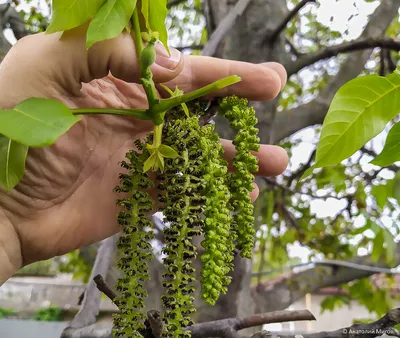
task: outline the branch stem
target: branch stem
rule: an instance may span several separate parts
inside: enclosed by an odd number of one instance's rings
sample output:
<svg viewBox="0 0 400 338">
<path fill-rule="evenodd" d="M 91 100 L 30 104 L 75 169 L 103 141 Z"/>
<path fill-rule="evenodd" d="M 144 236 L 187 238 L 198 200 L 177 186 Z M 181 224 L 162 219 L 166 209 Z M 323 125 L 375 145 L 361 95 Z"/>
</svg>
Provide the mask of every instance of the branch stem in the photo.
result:
<svg viewBox="0 0 400 338">
<path fill-rule="evenodd" d="M 139 19 L 139 15 L 138 10 L 136 5 L 132 18 L 132 21 L 134 33 L 134 37 L 136 49 L 137 57 L 139 61 L 140 59 L 140 57 L 143 49 L 143 45 L 142 41 L 140 25 Z"/>
</svg>

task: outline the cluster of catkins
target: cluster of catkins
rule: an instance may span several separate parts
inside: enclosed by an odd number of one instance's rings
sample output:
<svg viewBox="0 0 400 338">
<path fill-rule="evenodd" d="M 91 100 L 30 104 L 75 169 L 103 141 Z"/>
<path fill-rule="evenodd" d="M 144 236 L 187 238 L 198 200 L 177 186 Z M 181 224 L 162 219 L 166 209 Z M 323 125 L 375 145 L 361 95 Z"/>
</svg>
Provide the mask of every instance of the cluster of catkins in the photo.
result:
<svg viewBox="0 0 400 338">
<path fill-rule="evenodd" d="M 233 96 L 220 100 L 218 113 L 227 118 L 236 133 L 233 143 L 238 151 L 232 162 L 233 173 L 228 172 L 228 164 L 223 157 L 224 151 L 213 124 L 199 125 L 199 119 L 205 113 L 199 100 L 189 105 L 190 117 L 179 107 L 167 113 L 163 129 L 162 143 L 175 149 L 180 156 L 165 160 L 164 172 L 158 174 L 155 186 L 143 169 L 143 165 L 149 155 L 143 142 L 134 141 L 138 151 L 130 151 L 122 165 L 128 171 L 120 176 L 121 185 L 116 190 L 126 194 L 118 203 L 123 209 L 117 219 L 124 230 L 117 245 L 121 256 L 118 266 L 124 274 L 117 282 L 118 297 L 116 303 L 120 311 L 114 318 L 114 337 L 143 337 L 145 328 L 144 300 L 147 294 L 144 288 L 144 281 L 149 278 L 148 264 L 153 252 L 149 242 L 153 237 L 148 216 L 154 205 L 147 190 L 157 188 L 159 210 L 163 212 L 165 224 L 165 245 L 163 249 L 165 270 L 162 283 L 166 291 L 162 297 L 164 329 L 163 337 L 190 337 L 190 332 L 184 329 L 192 324 L 191 315 L 195 310 L 193 303 L 195 272 L 192 262 L 198 254 L 192 240 L 193 236 L 205 236 L 201 244 L 204 249 L 202 256 L 202 297 L 210 304 L 214 305 L 220 295 L 226 293 L 230 281 L 229 272 L 233 269 L 234 248 L 238 249 L 243 257 L 251 257 L 254 240 L 254 227 L 253 208 L 250 197 L 254 177 L 252 173 L 258 170 L 257 158 L 249 152 L 259 150 L 258 129 L 254 128 L 257 121 L 253 107 L 248 106 L 247 100 Z M 151 134 L 145 143 L 152 142 Z"/>
</svg>

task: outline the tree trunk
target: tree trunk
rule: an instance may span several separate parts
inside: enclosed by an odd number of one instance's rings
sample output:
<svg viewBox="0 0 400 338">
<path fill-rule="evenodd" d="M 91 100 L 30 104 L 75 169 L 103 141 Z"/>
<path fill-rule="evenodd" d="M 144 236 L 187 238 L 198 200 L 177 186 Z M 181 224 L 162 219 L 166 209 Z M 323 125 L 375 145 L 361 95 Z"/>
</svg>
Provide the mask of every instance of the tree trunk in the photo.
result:
<svg viewBox="0 0 400 338">
<path fill-rule="evenodd" d="M 328 278 L 321 283 L 312 277 L 324 275 L 330 268 L 319 268 L 310 272 L 303 282 L 302 276 L 294 276 L 294 280 L 306 287 L 297 290 L 295 295 L 289 285 L 292 279 L 286 280 L 272 286 L 255 289 L 250 289 L 251 262 L 237 257 L 235 263 L 234 278 L 226 296 L 221 297 L 216 306 L 212 308 L 199 302 L 199 306 L 196 321 L 201 322 L 236 316 L 243 316 L 258 312 L 271 311 L 285 308 L 311 290 L 328 285 L 334 280 L 327 273 Z M 289 12 L 286 6 L 286 1 L 266 0 L 252 0 L 244 13 L 236 22 L 231 31 L 218 48 L 216 56 L 229 59 L 259 63 L 269 61 L 279 62 L 287 68 L 289 73 L 295 63 L 291 60 L 290 55 L 285 48 L 284 34 L 279 35 L 272 45 L 268 40 L 268 35 L 285 19 Z M 309 103 L 285 112 L 281 112 L 275 117 L 278 99 L 267 102 L 256 102 L 252 103 L 256 109 L 259 122 L 261 143 L 274 143 L 306 127 L 322 123 L 329 107 L 329 103 L 337 89 L 351 79 L 359 75 L 371 54 L 371 49 L 350 54 L 337 75 L 332 79 L 321 93 L 320 97 Z M 383 37 L 387 29 L 397 13 L 400 4 L 400 0 L 384 0 L 371 16 L 368 24 L 365 28 L 361 38 Z M 210 7 L 210 17 L 212 21 L 207 23 L 209 27 L 217 27 L 236 2 L 231 0 L 206 0 Z M 222 138 L 232 138 L 232 131 L 226 127 L 226 121 L 217 119 L 217 129 Z"/>
</svg>

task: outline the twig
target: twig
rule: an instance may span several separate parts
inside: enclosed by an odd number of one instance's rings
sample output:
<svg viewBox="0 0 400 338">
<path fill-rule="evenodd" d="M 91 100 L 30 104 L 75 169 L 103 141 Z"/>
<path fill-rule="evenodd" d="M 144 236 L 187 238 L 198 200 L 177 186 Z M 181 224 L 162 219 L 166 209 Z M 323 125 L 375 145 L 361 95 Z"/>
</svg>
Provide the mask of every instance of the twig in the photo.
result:
<svg viewBox="0 0 400 338">
<path fill-rule="evenodd" d="M 291 189 L 286 186 L 280 184 L 274 180 L 266 177 L 261 178 L 268 184 L 276 187 L 279 188 L 292 195 L 298 194 L 305 195 L 317 199 L 325 199 L 332 198 L 338 200 L 346 199 L 349 196 L 345 196 L 339 197 L 338 196 L 328 195 L 318 196 L 314 194 L 308 193 L 303 192 Z"/>
<path fill-rule="evenodd" d="M 109 287 L 101 275 L 98 275 L 94 277 L 94 281 L 99 291 L 103 292 L 110 300 L 114 302 L 114 301 L 117 296 L 115 292 Z"/>
<path fill-rule="evenodd" d="M 324 332 L 308 334 L 302 334 L 301 337 L 304 338 L 369 338 L 374 338 L 382 335 L 385 333 L 390 336 L 400 337 L 399 332 L 392 327 L 400 323 L 400 308 L 397 308 L 390 311 L 384 316 L 380 319 L 372 323 L 364 324 L 357 324 L 331 332 Z M 295 338 L 297 335 L 283 335 L 279 334 L 278 337 L 281 338 Z"/>
<path fill-rule="evenodd" d="M 167 4 L 167 8 L 171 8 L 172 7 L 180 4 L 186 1 L 187 0 L 169 0 Z"/>
<path fill-rule="evenodd" d="M 298 51 L 294 45 L 290 40 L 290 39 L 286 37 L 285 40 L 285 41 L 289 46 L 291 53 L 297 58 L 298 58 L 303 55 L 303 54 Z"/>
<path fill-rule="evenodd" d="M 186 49 L 199 50 L 204 48 L 204 45 L 190 45 L 186 46 L 182 46 L 174 47 L 176 49 L 180 51 L 182 51 Z"/>
<path fill-rule="evenodd" d="M 278 323 L 296 321 L 305 321 L 316 320 L 316 318 L 312 315 L 310 311 L 306 310 L 290 311 L 285 310 L 283 311 L 278 311 L 261 314 L 257 314 L 243 319 L 235 328 L 237 330 L 259 326 L 266 324 L 273 323 Z"/>
<path fill-rule="evenodd" d="M 236 331 L 252 327 L 270 323 L 276 323 L 293 321 L 314 320 L 316 319 L 308 310 L 294 311 L 288 311 L 278 311 L 267 313 L 256 314 L 245 318 L 233 318 L 225 319 L 192 325 L 186 329 L 192 333 L 192 338 L 215 337 L 225 337 L 226 332 L 233 328 Z"/>
<path fill-rule="evenodd" d="M 389 49 L 385 49 L 385 56 L 387 61 L 388 67 L 388 71 L 391 73 L 395 71 L 396 67 L 396 65 L 392 57 L 391 52 Z"/>
<path fill-rule="evenodd" d="M 94 279 L 96 275 L 102 275 L 106 276 L 112 262 L 112 257 L 116 247 L 116 242 L 119 234 L 117 234 L 102 241 L 97 252 L 96 258 L 93 266 L 90 279 L 84 294 L 82 305 L 79 311 L 71 322 L 71 327 L 74 328 L 86 327 L 96 322 L 96 318 L 99 313 L 100 308 L 101 294 L 97 289 Z"/>
<path fill-rule="evenodd" d="M 267 35 L 264 39 L 263 43 L 266 43 L 273 44 L 282 31 L 286 28 L 287 24 L 296 16 L 301 9 L 309 3 L 316 3 L 316 0 L 304 0 L 300 1 L 281 23 L 278 26 L 272 33 Z"/>
<path fill-rule="evenodd" d="M 400 42 L 393 39 L 387 38 L 382 39 L 368 39 L 355 41 L 345 42 L 345 43 L 329 47 L 326 48 L 318 52 L 304 56 L 298 59 L 292 66 L 288 68 L 288 77 L 298 72 L 302 69 L 318 61 L 332 57 L 336 56 L 341 53 L 345 53 L 357 51 L 367 49 L 372 49 L 378 47 L 396 51 L 400 51 Z"/>
<path fill-rule="evenodd" d="M 217 337 L 222 337 L 235 338 L 239 337 L 236 331 L 244 328 L 251 327 L 245 325 L 261 325 L 269 323 L 303 320 L 315 320 L 315 318 L 308 310 L 302 311 L 279 311 L 251 316 L 244 319 L 233 318 L 198 324 L 192 326 L 188 328 L 192 333 L 192 338 Z M 366 324 L 358 324 L 330 332 L 324 332 L 299 335 L 303 338 L 374 338 L 385 333 L 389 335 L 399 337 L 399 332 L 392 327 L 400 323 L 400 307 L 390 311 L 380 319 L 372 323 Z M 64 332 L 62 338 L 112 338 L 111 329 L 101 330 L 96 330 L 94 326 L 81 329 L 73 329 L 67 332 Z M 300 336 L 296 334 L 284 335 L 279 333 L 275 335 L 266 332 L 257 334 L 257 337 L 264 337 L 295 338 Z"/>
<path fill-rule="evenodd" d="M 242 15 L 248 6 L 251 0 L 239 0 L 236 4 L 225 17 L 220 23 L 216 29 L 211 36 L 209 40 L 204 47 L 202 55 L 207 56 L 213 56 L 215 53 L 220 43 L 226 35 L 231 29 L 234 25 L 238 17 Z"/>
<path fill-rule="evenodd" d="M 385 74 L 385 49 L 381 48 L 379 53 L 380 57 L 379 74 L 380 76 L 384 76 Z"/>
<path fill-rule="evenodd" d="M 299 168 L 299 170 L 292 174 L 288 181 L 287 187 L 288 186 L 290 188 L 294 180 L 296 180 L 301 177 L 310 166 L 315 157 L 316 153 L 316 149 L 314 149 L 314 150 L 311 154 L 308 160 L 304 165 Z"/>
<path fill-rule="evenodd" d="M 277 272 L 282 272 L 286 270 L 292 270 L 296 268 L 303 267 L 311 265 L 318 266 L 316 265 L 327 266 L 331 266 L 342 267 L 374 273 L 380 273 L 384 274 L 395 275 L 400 274 L 400 271 L 392 270 L 394 269 L 382 268 L 373 266 L 354 263 L 345 261 L 333 260 L 326 260 L 318 262 L 312 262 L 302 263 L 285 267 L 270 270 L 261 272 L 253 273 L 251 277 L 254 277 L 262 275 L 266 275 Z"/>
</svg>

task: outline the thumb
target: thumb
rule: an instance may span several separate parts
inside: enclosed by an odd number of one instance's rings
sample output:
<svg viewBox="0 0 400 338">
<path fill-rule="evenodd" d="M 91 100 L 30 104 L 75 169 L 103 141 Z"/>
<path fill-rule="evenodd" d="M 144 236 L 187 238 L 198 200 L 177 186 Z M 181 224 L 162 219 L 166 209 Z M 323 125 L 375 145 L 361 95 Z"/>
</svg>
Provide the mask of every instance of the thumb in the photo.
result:
<svg viewBox="0 0 400 338">
<path fill-rule="evenodd" d="M 0 64 L 0 92 L 4 94 L 0 98 L 0 108 L 12 108 L 19 102 L 30 97 L 55 97 L 68 95 L 79 96 L 82 84 L 108 76 L 110 72 L 115 77 L 128 82 L 138 83 L 140 79 L 139 64 L 135 47 L 134 40 L 130 34 L 126 32 L 121 34 L 115 38 L 97 43 L 88 50 L 86 48 L 86 35 L 88 24 L 64 32 L 60 39 L 61 33 L 47 34 L 41 33 L 28 36 L 18 41 Z M 152 65 L 153 76 L 156 83 L 168 82 L 174 80 L 181 72 L 184 67 L 182 53 L 172 48 L 170 57 L 162 46 L 158 44 L 156 63 Z"/>
<path fill-rule="evenodd" d="M 140 79 L 140 74 L 139 63 L 133 37 L 128 32 L 124 32 L 115 38 L 96 43 L 88 50 L 86 50 L 86 38 L 87 24 L 67 32 L 66 31 L 58 44 L 68 53 L 67 49 L 74 50 L 75 54 L 71 60 L 75 65 L 81 64 L 79 81 L 87 83 L 95 79 L 99 79 L 107 76 L 110 72 L 115 77 L 128 82 L 138 83 Z M 179 75 L 183 68 L 183 59 L 182 55 L 178 50 L 171 48 L 169 56 L 162 44 L 158 43 L 155 47 L 157 56 L 155 62 L 152 66 L 153 78 L 156 83 L 168 82 L 174 79 Z"/>
</svg>

